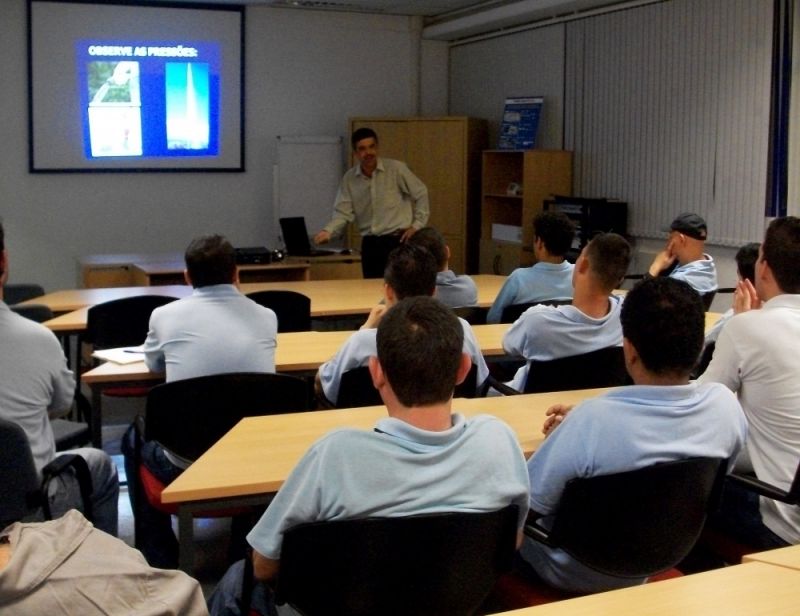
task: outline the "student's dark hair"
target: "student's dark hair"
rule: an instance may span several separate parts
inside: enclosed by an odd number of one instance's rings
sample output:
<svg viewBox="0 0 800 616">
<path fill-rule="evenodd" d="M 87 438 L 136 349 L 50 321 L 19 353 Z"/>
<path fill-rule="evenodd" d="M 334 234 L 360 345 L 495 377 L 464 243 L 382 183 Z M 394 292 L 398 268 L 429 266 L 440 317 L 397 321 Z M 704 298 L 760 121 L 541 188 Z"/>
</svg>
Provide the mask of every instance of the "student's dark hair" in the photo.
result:
<svg viewBox="0 0 800 616">
<path fill-rule="evenodd" d="M 401 244 L 390 253 L 384 275 L 384 280 L 394 291 L 399 300 L 410 297 L 419 296 L 430 296 L 434 294 L 438 269 L 433 255 L 424 248 L 406 242 Z"/>
<path fill-rule="evenodd" d="M 188 246 L 185 253 L 185 261 L 192 285 L 196 288 L 220 284 L 232 284 L 235 278 L 236 265 L 234 248 L 228 240 L 222 235 L 210 235 L 196 238 Z"/>
<path fill-rule="evenodd" d="M 631 259 L 631 247 L 625 238 L 615 233 L 603 233 L 594 237 L 587 246 L 585 255 L 589 262 L 589 266 L 593 276 L 609 293 L 620 285 L 628 269 Z"/>
<path fill-rule="evenodd" d="M 756 242 L 752 242 L 740 247 L 735 256 L 738 273 L 742 279 L 746 279 L 753 283 L 755 282 L 755 264 L 758 258 L 760 244 Z"/>
<path fill-rule="evenodd" d="M 351 136 L 351 147 L 355 150 L 357 143 L 363 139 L 372 138 L 378 143 L 378 137 L 376 133 L 373 129 L 365 127 L 356 129 Z"/>
<path fill-rule="evenodd" d="M 395 305 L 382 317 L 377 330 L 377 355 L 385 375 L 399 401 L 405 406 L 423 406 L 447 401 L 452 396 L 463 347 L 463 327 L 452 311 L 431 297 L 414 297 L 404 299 Z"/>
<path fill-rule="evenodd" d="M 533 219 L 534 237 L 540 238 L 543 242 L 546 249 L 554 256 L 564 256 L 571 247 L 575 233 L 575 228 L 573 223 L 564 213 L 560 212 L 542 211 Z"/>
<path fill-rule="evenodd" d="M 791 216 L 773 220 L 768 227 L 762 247 L 763 258 L 769 266 L 781 291 L 792 294 L 800 293 L 800 251 L 800 218 Z"/>
<path fill-rule="evenodd" d="M 425 227 L 420 229 L 407 241 L 414 245 L 419 246 L 427 250 L 434 256 L 439 270 L 443 269 L 447 262 L 447 255 L 445 239 L 439 231 L 432 227 Z"/>
<path fill-rule="evenodd" d="M 621 320 L 623 335 L 636 349 L 646 369 L 651 372 L 660 375 L 688 376 L 694 367 L 703 345 L 705 320 L 704 306 L 699 293 L 683 281 L 667 277 L 657 277 L 642 280 L 625 296 L 621 312 Z"/>
</svg>

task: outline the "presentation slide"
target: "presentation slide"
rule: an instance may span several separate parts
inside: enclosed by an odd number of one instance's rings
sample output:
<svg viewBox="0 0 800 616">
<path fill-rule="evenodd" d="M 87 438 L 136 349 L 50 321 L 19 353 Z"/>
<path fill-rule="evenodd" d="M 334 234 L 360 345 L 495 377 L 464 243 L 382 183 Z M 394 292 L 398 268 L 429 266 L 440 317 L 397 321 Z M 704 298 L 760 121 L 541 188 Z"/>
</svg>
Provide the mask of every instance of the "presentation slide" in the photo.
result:
<svg viewBox="0 0 800 616">
<path fill-rule="evenodd" d="M 174 5 L 97 5 L 78 2 L 59 3 L 31 0 L 30 44 L 31 64 L 31 171 L 171 171 L 200 170 L 243 171 L 242 62 L 242 11 L 190 4 L 185 9 Z"/>
</svg>

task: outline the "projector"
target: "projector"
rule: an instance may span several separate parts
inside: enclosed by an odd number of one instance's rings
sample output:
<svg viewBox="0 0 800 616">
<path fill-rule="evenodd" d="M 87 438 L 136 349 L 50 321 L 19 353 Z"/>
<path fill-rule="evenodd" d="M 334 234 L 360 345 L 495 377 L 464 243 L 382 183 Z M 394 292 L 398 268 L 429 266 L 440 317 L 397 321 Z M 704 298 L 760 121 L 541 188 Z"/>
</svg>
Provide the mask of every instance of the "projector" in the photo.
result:
<svg viewBox="0 0 800 616">
<path fill-rule="evenodd" d="M 235 259 L 237 265 L 245 265 L 268 264 L 272 262 L 272 254 L 270 250 L 265 247 L 244 247 L 240 248 L 235 248 Z"/>
</svg>

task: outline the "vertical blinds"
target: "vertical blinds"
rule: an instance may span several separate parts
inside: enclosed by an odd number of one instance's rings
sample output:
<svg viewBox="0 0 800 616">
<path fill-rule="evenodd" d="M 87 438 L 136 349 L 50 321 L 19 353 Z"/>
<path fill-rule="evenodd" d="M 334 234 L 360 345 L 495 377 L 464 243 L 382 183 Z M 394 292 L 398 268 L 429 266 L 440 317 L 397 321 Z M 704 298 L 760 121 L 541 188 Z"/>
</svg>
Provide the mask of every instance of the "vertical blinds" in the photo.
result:
<svg viewBox="0 0 800 616">
<path fill-rule="evenodd" d="M 678 212 L 690 210 L 705 216 L 712 244 L 736 245 L 762 238 L 765 221 L 769 136 L 772 28 L 772 0 L 674 0 L 567 23 L 565 82 L 565 148 L 575 151 L 575 189 L 577 195 L 615 197 L 629 202 L 629 233 L 642 237 L 663 237 L 663 228 Z"/>
</svg>

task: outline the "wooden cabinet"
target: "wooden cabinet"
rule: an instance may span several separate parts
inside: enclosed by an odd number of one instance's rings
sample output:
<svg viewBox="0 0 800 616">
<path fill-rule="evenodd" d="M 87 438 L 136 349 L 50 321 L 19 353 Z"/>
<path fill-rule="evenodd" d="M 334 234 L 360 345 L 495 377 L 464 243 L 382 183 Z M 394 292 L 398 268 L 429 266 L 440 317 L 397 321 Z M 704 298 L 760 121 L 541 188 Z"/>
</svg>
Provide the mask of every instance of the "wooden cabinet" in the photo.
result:
<svg viewBox="0 0 800 616">
<path fill-rule="evenodd" d="M 431 213 L 428 224 L 438 229 L 445 237 L 451 251 L 450 267 L 458 273 L 474 273 L 478 271 L 478 241 L 480 221 L 480 175 L 481 153 L 487 142 L 487 124 L 485 120 L 464 117 L 400 118 L 374 117 L 351 118 L 351 132 L 362 127 L 372 128 L 378 135 L 380 156 L 404 161 L 428 187 Z M 351 229 L 351 245 L 360 247 L 360 238 L 356 229 Z"/>
<path fill-rule="evenodd" d="M 572 195 L 572 152 L 557 150 L 488 150 L 483 152 L 481 210 L 480 273 L 509 274 L 515 267 L 531 265 L 534 261 L 532 246 L 533 242 L 533 219 L 542 209 L 543 201 L 555 194 Z M 513 228 L 521 228 L 521 243 L 512 239 L 497 239 L 514 235 Z M 492 225 L 506 225 L 505 234 Z"/>
</svg>

